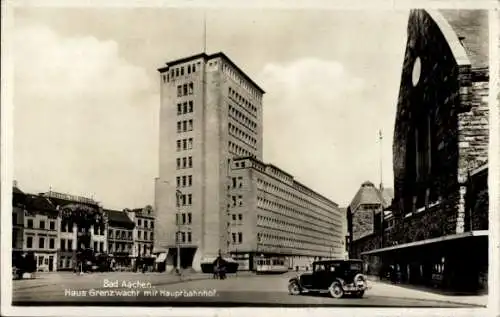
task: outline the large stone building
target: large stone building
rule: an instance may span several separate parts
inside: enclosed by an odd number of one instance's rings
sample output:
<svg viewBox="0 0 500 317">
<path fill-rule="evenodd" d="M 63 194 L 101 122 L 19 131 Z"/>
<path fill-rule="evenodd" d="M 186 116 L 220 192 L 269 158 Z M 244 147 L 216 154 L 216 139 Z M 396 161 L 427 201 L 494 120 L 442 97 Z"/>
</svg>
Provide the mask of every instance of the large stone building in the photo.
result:
<svg viewBox="0 0 500 317">
<path fill-rule="evenodd" d="M 394 225 L 388 232 L 384 247 L 361 253 L 367 256 L 376 256 L 387 264 L 392 264 L 399 268 L 403 281 L 435 285 L 453 288 L 472 288 L 485 287 L 488 264 L 488 192 L 487 185 L 488 131 L 488 12 L 479 10 L 441 11 L 412 10 L 409 18 L 407 44 L 402 74 L 394 136 L 393 151 L 395 196 L 392 208 Z"/>
<path fill-rule="evenodd" d="M 271 177 L 273 168 L 267 164 L 260 180 L 264 180 L 275 187 L 288 190 L 288 195 L 293 195 L 291 204 L 296 204 L 300 213 L 293 215 L 289 228 L 280 233 L 275 229 L 262 229 L 262 235 L 257 236 L 257 228 L 270 221 L 286 222 L 286 214 L 291 214 L 289 202 L 277 197 L 272 202 L 277 214 L 275 218 L 266 215 L 257 194 L 262 188 L 262 183 L 257 182 L 256 176 L 262 166 L 263 130 L 262 101 L 264 91 L 223 53 L 210 55 L 201 54 L 169 62 L 166 67 L 159 69 L 161 88 L 159 176 L 156 181 L 155 207 L 157 211 L 156 242 L 156 251 L 166 254 L 167 268 L 177 264 L 177 241 L 180 246 L 180 265 L 184 268 L 190 267 L 200 271 L 200 264 L 214 258 L 220 253 L 227 255 L 232 254 L 241 264 L 240 269 L 252 269 L 254 252 L 272 252 L 310 257 L 337 255 L 340 225 L 338 206 L 294 181 L 292 177 L 276 168 L 275 175 Z M 235 194 L 240 188 L 233 188 L 235 177 L 241 177 L 248 181 L 253 180 L 255 184 L 246 184 L 255 192 Z M 236 164 L 246 164 L 240 157 L 246 157 L 255 167 L 238 171 Z M 300 223 L 305 219 L 309 219 L 312 223 Z M 243 184 L 241 179 L 236 178 L 237 184 Z M 305 237 L 293 236 L 299 232 Z M 277 227 L 277 222 L 268 225 Z M 258 244 L 257 239 L 265 242 Z"/>
<path fill-rule="evenodd" d="M 210 55 L 201 54 L 169 62 L 166 67 L 159 69 L 161 81 L 160 138 L 159 176 L 156 181 L 155 207 L 157 211 L 156 242 L 156 250 L 168 252 L 167 262 L 171 265 L 176 261 L 176 238 L 182 244 L 181 253 L 181 265 L 199 270 L 204 257 L 215 257 L 220 251 L 227 252 L 226 205 L 229 164 L 234 156 L 251 155 L 262 159 L 262 98 L 264 91 L 255 83 L 223 53 Z"/>
<path fill-rule="evenodd" d="M 256 258 L 262 257 L 283 256 L 290 268 L 310 266 L 313 260 L 320 258 L 344 258 L 344 241 L 345 237 L 342 231 L 343 216 L 337 204 L 324 197 L 297 181 L 290 175 L 277 167 L 270 164 L 265 164 L 253 157 L 241 157 L 232 160 L 230 167 L 230 182 L 228 196 L 227 212 L 228 218 L 227 223 L 229 238 L 228 243 L 229 251 L 240 264 L 240 269 L 254 270 Z"/>
</svg>

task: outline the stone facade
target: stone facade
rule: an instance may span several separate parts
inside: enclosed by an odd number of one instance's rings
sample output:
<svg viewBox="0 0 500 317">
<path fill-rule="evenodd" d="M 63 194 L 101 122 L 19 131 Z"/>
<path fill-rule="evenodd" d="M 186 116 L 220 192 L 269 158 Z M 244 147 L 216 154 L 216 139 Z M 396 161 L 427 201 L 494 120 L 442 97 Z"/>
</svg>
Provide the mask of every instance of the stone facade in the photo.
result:
<svg viewBox="0 0 500 317">
<path fill-rule="evenodd" d="M 434 237 L 464 232 L 465 222 L 465 203 L 467 174 L 473 169 L 486 163 L 488 147 L 488 68 L 474 68 L 470 62 L 463 44 L 444 19 L 437 14 L 421 10 L 413 10 L 410 16 L 408 27 L 408 40 L 402 74 L 394 138 L 393 153 L 395 184 L 395 201 L 394 212 L 396 219 L 396 243 L 404 243 Z M 418 62 L 421 66 L 415 67 Z"/>
</svg>

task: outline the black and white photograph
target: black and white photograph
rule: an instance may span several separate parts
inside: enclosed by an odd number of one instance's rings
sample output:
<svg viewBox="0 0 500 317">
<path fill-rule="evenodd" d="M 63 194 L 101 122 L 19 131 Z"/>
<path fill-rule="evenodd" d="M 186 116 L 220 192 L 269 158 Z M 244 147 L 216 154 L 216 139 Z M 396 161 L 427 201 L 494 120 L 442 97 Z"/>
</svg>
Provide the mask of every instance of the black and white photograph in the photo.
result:
<svg viewBox="0 0 500 317">
<path fill-rule="evenodd" d="M 276 308 L 335 309 L 366 309 L 368 316 L 382 309 L 410 309 L 428 316 L 435 309 L 445 309 L 448 315 L 498 316 L 498 266 L 498 204 L 498 165 L 498 121 L 498 46 L 498 7 L 478 0 L 477 6 L 410 7 L 390 5 L 351 7 L 221 4 L 193 1 L 100 5 L 96 2 L 69 5 L 56 1 L 5 1 L 2 34 L 9 33 L 2 49 L 2 91 L 2 128 L 2 289 L 2 315 L 61 315 L 79 307 L 100 312 L 119 307 L 124 311 L 140 307 L 143 316 L 157 310 L 170 314 L 188 308 L 210 309 L 251 308 Z"/>
</svg>

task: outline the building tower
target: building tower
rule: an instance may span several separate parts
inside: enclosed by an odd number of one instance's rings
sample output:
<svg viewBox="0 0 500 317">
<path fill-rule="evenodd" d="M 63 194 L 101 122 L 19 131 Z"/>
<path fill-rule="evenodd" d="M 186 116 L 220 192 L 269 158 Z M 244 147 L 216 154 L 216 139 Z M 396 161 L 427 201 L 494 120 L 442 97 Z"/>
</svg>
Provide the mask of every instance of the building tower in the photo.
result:
<svg viewBox="0 0 500 317">
<path fill-rule="evenodd" d="M 262 131 L 262 99 L 264 91 L 223 53 L 208 54 L 203 53 L 169 62 L 164 67 L 159 69 L 161 86 L 159 167 L 159 176 L 156 180 L 155 199 L 157 214 L 157 225 L 155 229 L 155 249 L 167 252 L 167 266 L 172 265 L 176 262 L 176 235 L 181 246 L 180 258 L 181 268 L 191 267 L 199 271 L 202 260 L 217 256 L 219 251 L 224 254 L 227 250 L 227 207 L 228 175 L 230 160 L 237 156 L 253 156 L 262 161 L 263 142 Z"/>
</svg>

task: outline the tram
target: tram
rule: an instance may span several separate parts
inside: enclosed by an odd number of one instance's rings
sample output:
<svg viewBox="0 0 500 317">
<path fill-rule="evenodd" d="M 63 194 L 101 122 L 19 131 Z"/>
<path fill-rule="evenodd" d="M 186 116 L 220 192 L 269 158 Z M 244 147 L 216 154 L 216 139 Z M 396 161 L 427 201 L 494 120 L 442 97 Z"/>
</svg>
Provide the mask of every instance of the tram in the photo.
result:
<svg viewBox="0 0 500 317">
<path fill-rule="evenodd" d="M 275 256 L 277 257 L 261 257 L 256 259 L 256 274 L 280 274 L 288 272 L 288 262 L 285 257 L 281 257 Z"/>
</svg>

